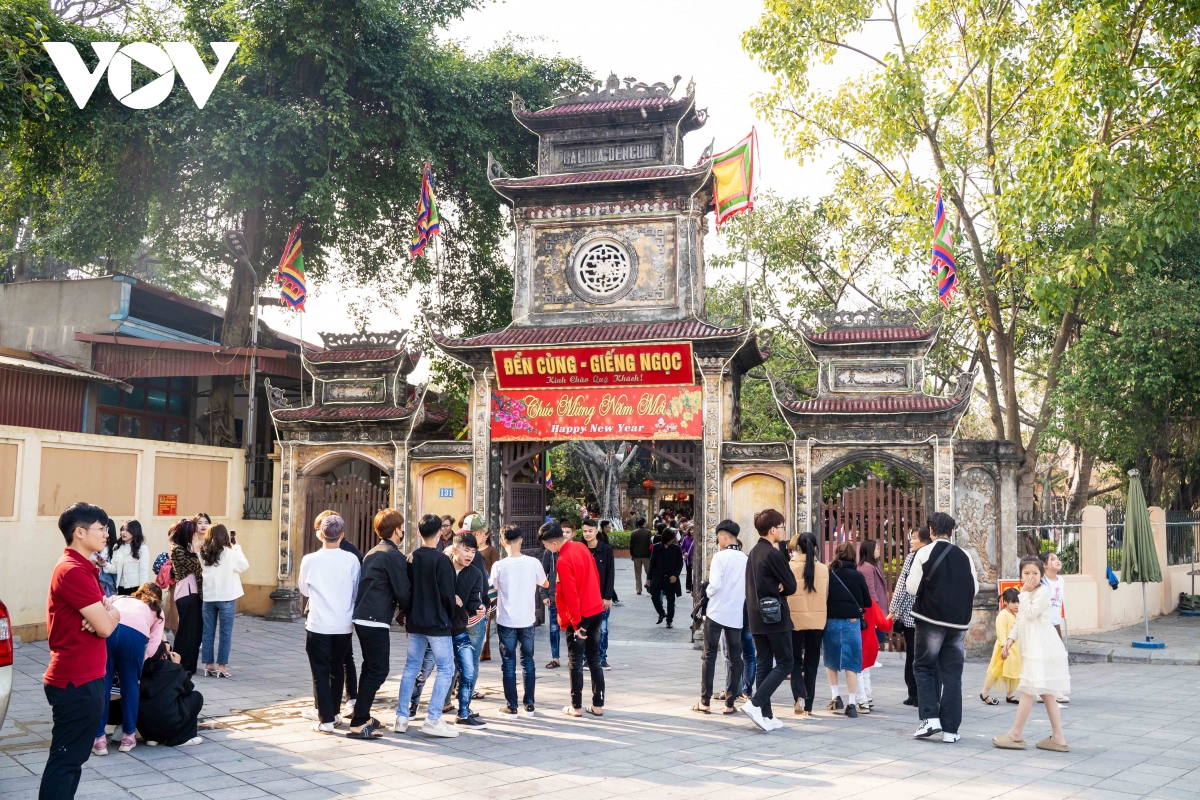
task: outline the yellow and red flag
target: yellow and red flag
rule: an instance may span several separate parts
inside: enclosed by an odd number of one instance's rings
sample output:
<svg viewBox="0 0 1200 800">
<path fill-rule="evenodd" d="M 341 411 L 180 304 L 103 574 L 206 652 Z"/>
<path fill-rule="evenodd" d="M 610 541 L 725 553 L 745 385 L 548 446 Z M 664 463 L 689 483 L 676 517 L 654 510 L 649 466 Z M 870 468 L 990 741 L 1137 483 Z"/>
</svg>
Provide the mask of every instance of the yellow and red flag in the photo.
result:
<svg viewBox="0 0 1200 800">
<path fill-rule="evenodd" d="M 756 131 L 753 127 L 750 134 L 731 149 L 712 157 L 712 167 L 714 178 L 714 202 L 717 228 L 730 217 L 742 212 L 753 210 L 757 167 L 758 147 Z"/>
<path fill-rule="evenodd" d="M 297 223 L 290 235 L 280 260 L 276 279 L 281 285 L 281 302 L 294 310 L 305 311 L 306 283 L 300 234 L 301 223 Z"/>
</svg>

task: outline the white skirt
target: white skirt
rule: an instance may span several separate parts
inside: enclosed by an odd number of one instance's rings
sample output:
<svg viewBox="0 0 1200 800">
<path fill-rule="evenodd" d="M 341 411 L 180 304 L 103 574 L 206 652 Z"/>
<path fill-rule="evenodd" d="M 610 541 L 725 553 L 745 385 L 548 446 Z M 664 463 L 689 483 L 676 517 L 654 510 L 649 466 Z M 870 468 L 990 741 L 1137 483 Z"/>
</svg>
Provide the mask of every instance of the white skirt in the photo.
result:
<svg viewBox="0 0 1200 800">
<path fill-rule="evenodd" d="M 1037 624 L 1024 627 L 1019 640 L 1022 663 L 1018 690 L 1022 693 L 1037 696 L 1048 694 L 1056 696 L 1070 694 L 1070 683 L 1067 652 L 1063 643 L 1052 625 Z"/>
</svg>

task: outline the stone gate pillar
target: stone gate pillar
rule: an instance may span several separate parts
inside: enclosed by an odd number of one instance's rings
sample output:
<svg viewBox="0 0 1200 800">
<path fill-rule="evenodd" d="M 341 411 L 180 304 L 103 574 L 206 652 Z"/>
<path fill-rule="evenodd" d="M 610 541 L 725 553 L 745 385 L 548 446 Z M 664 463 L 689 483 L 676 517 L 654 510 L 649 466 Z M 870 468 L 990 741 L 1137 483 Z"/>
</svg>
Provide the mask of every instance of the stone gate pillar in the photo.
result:
<svg viewBox="0 0 1200 800">
<path fill-rule="evenodd" d="M 707 578 L 710 559 L 717 552 L 716 527 L 721 518 L 720 470 L 719 466 L 723 426 L 723 381 L 726 363 L 722 358 L 697 358 L 703 381 L 703 421 L 702 464 L 698 476 L 697 495 L 703 500 L 692 509 L 697 516 L 696 527 L 704 533 L 699 539 L 702 548 L 699 561 L 701 567 L 695 585 Z"/>
<path fill-rule="evenodd" d="M 472 371 L 472 384 L 470 398 L 469 419 L 472 448 L 471 499 L 470 507 L 487 515 L 489 528 L 498 532 L 501 521 L 489 501 L 490 489 L 489 480 L 490 448 L 491 374 L 489 370 L 485 369 L 480 371 Z"/>
</svg>

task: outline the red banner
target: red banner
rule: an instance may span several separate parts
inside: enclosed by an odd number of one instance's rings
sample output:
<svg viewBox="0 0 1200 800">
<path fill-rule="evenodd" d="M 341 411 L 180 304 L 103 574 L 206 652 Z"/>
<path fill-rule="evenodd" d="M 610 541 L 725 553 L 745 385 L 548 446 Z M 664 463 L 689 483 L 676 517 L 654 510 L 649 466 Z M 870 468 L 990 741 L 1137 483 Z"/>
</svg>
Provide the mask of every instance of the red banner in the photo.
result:
<svg viewBox="0 0 1200 800">
<path fill-rule="evenodd" d="M 680 387 L 559 390 L 531 390 L 510 393 L 492 392 L 491 436 L 493 440 L 521 441 L 544 440 L 604 440 L 702 439 L 702 388 L 694 385 Z"/>
<path fill-rule="evenodd" d="M 493 349 L 493 356 L 500 389 L 582 388 L 597 387 L 690 385 L 694 383 L 691 342 L 675 342 L 621 345 L 598 345 Z"/>
</svg>

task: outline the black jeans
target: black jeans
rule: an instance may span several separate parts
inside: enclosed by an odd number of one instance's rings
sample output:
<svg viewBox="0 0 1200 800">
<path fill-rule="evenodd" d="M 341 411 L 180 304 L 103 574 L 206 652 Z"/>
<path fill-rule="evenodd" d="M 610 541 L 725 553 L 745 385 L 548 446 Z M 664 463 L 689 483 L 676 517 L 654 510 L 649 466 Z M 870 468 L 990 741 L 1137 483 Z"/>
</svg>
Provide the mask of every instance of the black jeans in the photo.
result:
<svg viewBox="0 0 1200 800">
<path fill-rule="evenodd" d="M 732 708 L 740 692 L 743 668 L 742 653 L 742 629 L 723 626 L 706 617 L 703 627 L 703 643 L 701 694 L 700 702 L 701 706 L 709 706 L 712 695 L 716 660 L 720 652 L 720 639 L 724 635 L 729 663 L 726 679 L 726 690 L 725 707 Z"/>
<path fill-rule="evenodd" d="M 798 664 L 793 665 L 790 682 L 794 701 L 804 698 L 804 709 L 811 712 L 813 706 L 817 674 L 820 664 L 820 655 L 823 637 L 823 630 L 793 630 L 792 635 L 793 658 Z"/>
<path fill-rule="evenodd" d="M 601 625 L 603 617 L 603 613 L 582 618 L 578 629 L 584 631 L 585 637 L 582 641 L 576 634 L 576 628 L 567 627 L 566 634 L 568 652 L 571 699 L 572 707 L 578 709 L 582 707 L 583 680 L 583 663 L 585 659 L 589 668 L 592 698 L 592 706 L 599 708 L 604 706 L 605 681 L 600 656 Z"/>
<path fill-rule="evenodd" d="M 191 594 L 176 601 L 179 620 L 175 636 L 173 648 L 180 656 L 180 664 L 190 676 L 196 672 L 203 631 L 201 595 Z"/>
<path fill-rule="evenodd" d="M 89 758 L 96 730 L 102 720 L 105 679 L 101 678 L 76 686 L 70 683 L 64 689 L 44 684 L 44 690 L 52 711 L 53 727 L 49 756 L 42 775 L 38 800 L 54 800 L 74 797 L 79 784 L 83 765 Z"/>
<path fill-rule="evenodd" d="M 313 690 L 321 723 L 332 723 L 339 710 L 345 678 L 343 666 L 351 640 L 351 634 L 322 634 L 309 631 L 306 638 L 306 648 L 313 680 Z"/>
<path fill-rule="evenodd" d="M 346 655 L 343 663 L 344 671 L 344 689 L 347 698 L 352 701 L 356 700 L 358 693 L 358 679 L 353 650 L 353 639 L 351 639 L 347 649 Z M 340 701 L 340 695 L 337 699 Z"/>
<path fill-rule="evenodd" d="M 379 689 L 388 677 L 390 662 L 390 629 L 386 628 L 354 624 L 360 644 L 363 656 L 361 679 L 355 702 L 355 707 L 351 725 L 356 727 L 365 724 L 371 717 L 371 706 Z"/>
<path fill-rule="evenodd" d="M 659 589 L 651 592 L 651 598 L 655 609 L 660 616 L 665 616 L 668 622 L 673 622 L 675 607 L 676 596 L 673 584 L 668 584 L 666 589 Z M 665 593 L 666 605 L 664 611 L 664 604 L 663 599 Z"/>
<path fill-rule="evenodd" d="M 904 677 L 909 699 L 918 700 L 918 691 L 913 666 L 915 655 L 914 648 L 915 629 L 904 625 L 897 625 L 905 641 L 905 654 Z"/>
<path fill-rule="evenodd" d="M 936 718 L 940 720 L 942 731 L 957 734 L 962 718 L 962 671 L 965 659 L 964 630 L 937 625 L 917 620 L 915 636 L 914 676 L 917 682 L 920 717 L 924 719 Z"/>
<path fill-rule="evenodd" d="M 793 659 L 791 630 L 779 633 L 765 634 L 757 634 L 753 636 L 757 659 L 757 687 L 751 701 L 762 713 L 764 717 L 773 717 L 771 709 L 771 697 L 793 669 Z"/>
</svg>

